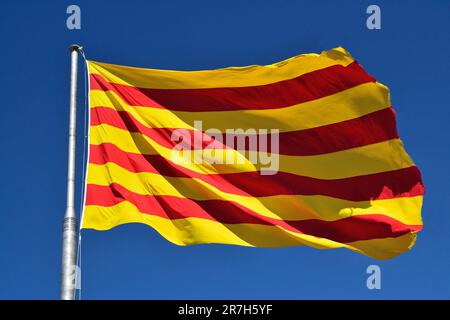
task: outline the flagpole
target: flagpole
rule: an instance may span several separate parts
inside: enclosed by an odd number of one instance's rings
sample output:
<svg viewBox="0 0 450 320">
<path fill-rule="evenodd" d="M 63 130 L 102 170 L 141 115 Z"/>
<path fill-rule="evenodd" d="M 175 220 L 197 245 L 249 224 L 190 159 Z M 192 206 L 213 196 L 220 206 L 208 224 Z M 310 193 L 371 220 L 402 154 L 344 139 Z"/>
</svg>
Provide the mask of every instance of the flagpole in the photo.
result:
<svg viewBox="0 0 450 320">
<path fill-rule="evenodd" d="M 61 288 L 60 296 L 61 300 L 75 300 L 76 280 L 77 239 L 78 238 L 76 212 L 75 211 L 75 188 L 76 144 L 76 109 L 77 87 L 78 55 L 83 48 L 77 45 L 72 45 L 68 48 L 71 55 L 71 71 L 70 94 L 70 108 L 69 131 L 68 156 L 67 194 L 67 201 L 63 225 L 62 259 Z"/>
</svg>

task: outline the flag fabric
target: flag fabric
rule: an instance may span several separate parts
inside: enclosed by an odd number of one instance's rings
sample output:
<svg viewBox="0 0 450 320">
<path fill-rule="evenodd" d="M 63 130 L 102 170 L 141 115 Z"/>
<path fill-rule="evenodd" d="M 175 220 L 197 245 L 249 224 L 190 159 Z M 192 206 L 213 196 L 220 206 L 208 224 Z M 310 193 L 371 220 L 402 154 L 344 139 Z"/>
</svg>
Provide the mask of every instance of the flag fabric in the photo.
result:
<svg viewBox="0 0 450 320">
<path fill-rule="evenodd" d="M 270 65 L 257 65 L 198 71 L 178 71 L 137 68 L 89 61 L 90 101 L 89 153 L 82 228 L 106 230 L 125 223 L 142 223 L 150 226 L 168 240 L 179 245 L 217 243 L 259 247 L 278 247 L 306 245 L 322 249 L 345 247 L 378 259 L 388 259 L 408 250 L 414 245 L 418 231 L 422 229 L 421 209 L 424 190 L 420 172 L 406 152 L 398 135 L 394 110 L 390 103 L 389 90 L 364 71 L 344 48 L 336 48 L 319 54 L 304 54 Z"/>
</svg>

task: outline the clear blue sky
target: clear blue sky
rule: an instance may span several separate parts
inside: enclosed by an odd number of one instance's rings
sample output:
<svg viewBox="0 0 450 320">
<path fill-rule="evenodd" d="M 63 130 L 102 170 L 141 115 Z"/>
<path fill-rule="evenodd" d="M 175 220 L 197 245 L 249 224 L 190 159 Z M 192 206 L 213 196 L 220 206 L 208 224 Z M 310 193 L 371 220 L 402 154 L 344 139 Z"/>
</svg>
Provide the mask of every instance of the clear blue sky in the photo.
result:
<svg viewBox="0 0 450 320">
<path fill-rule="evenodd" d="M 0 8 L 1 70 L 0 77 L 1 99 L 1 164 L 3 180 L 1 184 L 0 261 L 0 298 L 52 299 L 59 298 L 61 227 L 65 204 L 69 85 L 69 44 L 78 43 L 84 46 L 88 58 L 113 63 L 158 68 L 191 70 L 253 64 L 268 64 L 302 53 L 316 52 L 342 45 L 377 79 L 390 87 L 393 104 L 397 111 L 399 131 L 408 152 L 422 171 L 426 188 L 423 216 L 425 225 L 416 245 L 410 252 L 390 261 L 377 261 L 345 249 L 324 251 L 303 247 L 260 249 L 220 245 L 174 246 L 145 225 L 124 225 L 107 232 L 83 231 L 83 297 L 87 299 L 106 298 L 246 298 L 291 299 L 314 298 L 450 298 L 450 219 L 449 208 L 450 148 L 449 104 L 450 80 L 450 1 L 376 1 L 382 12 L 382 30 L 368 30 L 365 23 L 369 1 L 228 1 L 2 1 Z M 377 263 L 382 269 L 382 291 L 369 291 L 366 287 L 366 266 Z M 66 28 L 66 9 L 69 4 L 79 4 L 82 14 L 82 30 L 72 32 Z M 78 120 L 82 128 L 83 100 L 80 91 Z M 78 177 L 81 178 L 81 142 L 78 146 Z M 82 130 L 78 130 L 78 141 L 82 142 Z M 80 89 L 85 83 L 80 79 Z"/>
</svg>

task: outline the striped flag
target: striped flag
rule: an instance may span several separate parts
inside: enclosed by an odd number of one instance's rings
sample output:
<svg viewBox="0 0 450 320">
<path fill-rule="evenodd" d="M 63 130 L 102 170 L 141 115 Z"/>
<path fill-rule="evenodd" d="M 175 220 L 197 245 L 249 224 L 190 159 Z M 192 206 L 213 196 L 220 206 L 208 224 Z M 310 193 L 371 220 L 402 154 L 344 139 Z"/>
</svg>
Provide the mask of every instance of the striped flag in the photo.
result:
<svg viewBox="0 0 450 320">
<path fill-rule="evenodd" d="M 390 104 L 388 88 L 375 80 L 341 47 L 317 54 L 304 54 L 267 66 L 258 65 L 199 71 L 179 71 L 136 68 L 89 61 L 90 89 L 90 147 L 82 228 L 106 230 L 125 223 L 143 223 L 152 227 L 168 240 L 179 245 L 218 243 L 260 247 L 277 247 L 306 245 L 322 249 L 344 247 L 378 259 L 392 258 L 412 247 L 422 226 L 421 210 L 424 188 L 419 170 L 405 151 L 396 129 L 395 112 Z"/>
</svg>

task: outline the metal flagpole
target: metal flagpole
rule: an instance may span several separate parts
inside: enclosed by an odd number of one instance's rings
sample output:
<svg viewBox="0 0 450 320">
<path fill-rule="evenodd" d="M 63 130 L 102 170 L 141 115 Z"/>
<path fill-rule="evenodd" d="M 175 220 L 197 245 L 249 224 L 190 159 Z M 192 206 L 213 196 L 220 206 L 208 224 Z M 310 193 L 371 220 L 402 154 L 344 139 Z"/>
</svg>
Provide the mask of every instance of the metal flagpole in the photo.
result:
<svg viewBox="0 0 450 320">
<path fill-rule="evenodd" d="M 75 208 L 75 187 L 76 131 L 76 109 L 77 87 L 78 54 L 83 48 L 77 45 L 72 45 L 68 48 L 71 54 L 71 73 L 70 96 L 70 108 L 68 156 L 67 196 L 67 202 L 63 225 L 62 261 L 61 286 L 61 291 L 60 296 L 61 300 L 74 300 L 76 287 L 76 270 L 77 240 L 78 236 L 76 215 Z"/>
</svg>

